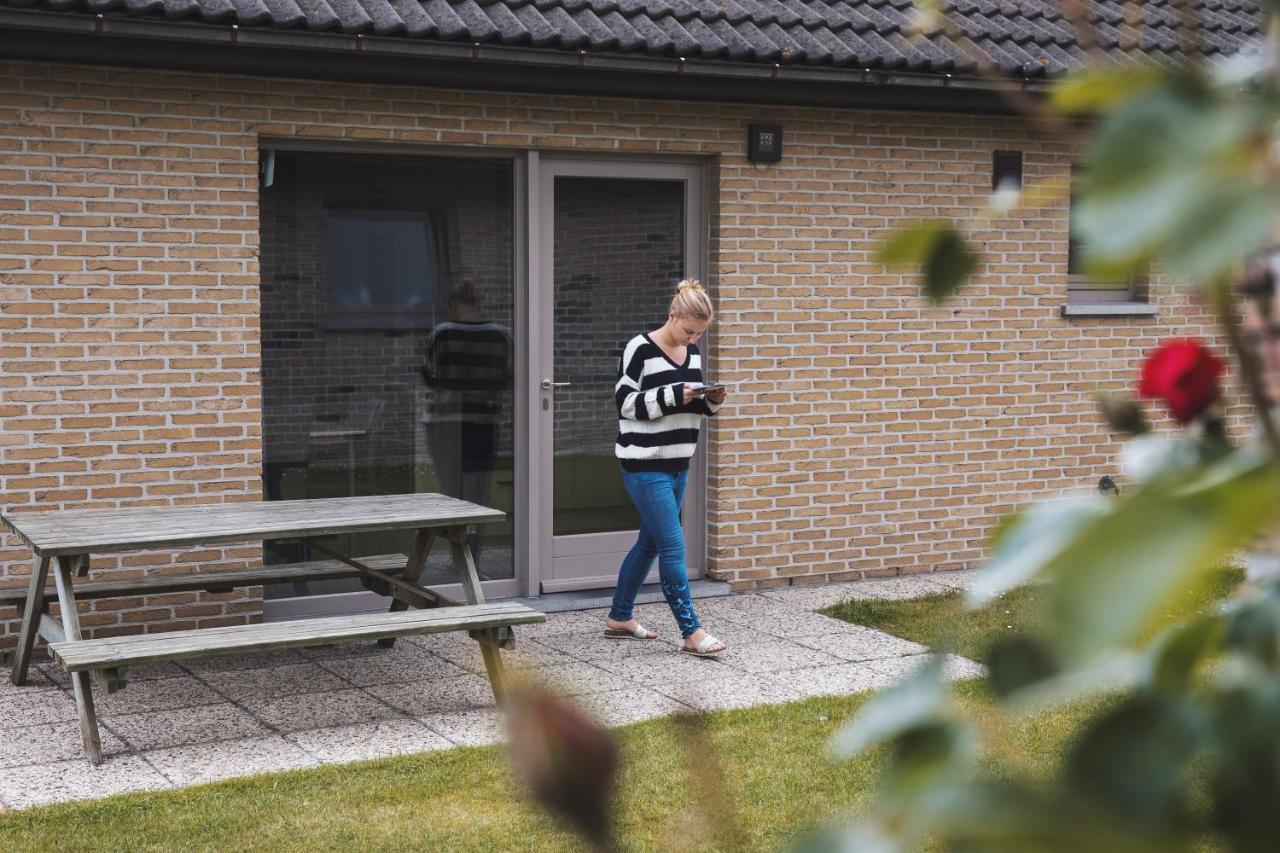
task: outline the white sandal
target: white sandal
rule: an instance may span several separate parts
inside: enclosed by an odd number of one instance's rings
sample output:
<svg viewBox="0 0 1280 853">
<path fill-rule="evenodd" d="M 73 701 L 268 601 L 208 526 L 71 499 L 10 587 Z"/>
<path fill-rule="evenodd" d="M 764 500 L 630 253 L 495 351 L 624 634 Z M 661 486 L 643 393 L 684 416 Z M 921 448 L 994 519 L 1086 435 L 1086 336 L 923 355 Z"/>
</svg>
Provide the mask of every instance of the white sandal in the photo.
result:
<svg viewBox="0 0 1280 853">
<path fill-rule="evenodd" d="M 697 643 L 696 647 L 692 648 L 682 645 L 680 651 L 702 657 L 709 657 L 717 655 L 727 650 L 727 646 L 715 637 L 708 633 Z M 722 647 L 711 652 L 712 647 L 719 645 Z"/>
<path fill-rule="evenodd" d="M 650 630 L 638 622 L 636 628 L 632 631 L 626 629 L 605 627 L 605 637 L 609 639 L 626 639 L 649 640 L 657 639 L 657 633 Z"/>
</svg>

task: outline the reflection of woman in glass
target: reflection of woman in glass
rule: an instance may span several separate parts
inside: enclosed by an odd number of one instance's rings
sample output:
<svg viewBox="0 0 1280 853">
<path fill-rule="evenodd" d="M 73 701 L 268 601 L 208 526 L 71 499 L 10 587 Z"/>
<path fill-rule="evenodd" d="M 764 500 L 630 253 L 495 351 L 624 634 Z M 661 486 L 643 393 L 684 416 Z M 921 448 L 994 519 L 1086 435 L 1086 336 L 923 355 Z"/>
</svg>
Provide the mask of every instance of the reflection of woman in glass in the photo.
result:
<svg viewBox="0 0 1280 853">
<path fill-rule="evenodd" d="M 687 576 L 684 539 L 680 511 L 687 482 L 689 461 L 695 450 L 702 417 L 715 414 L 726 397 L 724 388 L 699 394 L 696 389 L 703 384 L 700 355 L 696 343 L 713 319 L 712 302 L 698 281 L 681 281 L 663 327 L 629 340 L 621 357 L 615 395 L 620 424 L 615 453 L 621 462 L 623 482 L 640 516 L 639 538 L 624 560 L 605 630 L 607 638 L 654 640 L 658 635 L 641 625 L 632 615 L 635 598 L 656 556 L 661 587 L 684 639 L 681 650 L 704 657 L 725 651 L 726 645 L 703 630 L 693 606 Z"/>
<path fill-rule="evenodd" d="M 512 375 L 512 347 L 510 333 L 504 326 L 483 319 L 481 298 L 472 281 L 466 278 L 451 290 L 448 301 L 450 319 L 435 326 L 427 343 L 426 363 L 422 371 L 427 384 L 434 392 L 429 406 L 428 441 L 434 468 L 444 494 L 485 505 L 497 447 L 503 397 Z"/>
</svg>

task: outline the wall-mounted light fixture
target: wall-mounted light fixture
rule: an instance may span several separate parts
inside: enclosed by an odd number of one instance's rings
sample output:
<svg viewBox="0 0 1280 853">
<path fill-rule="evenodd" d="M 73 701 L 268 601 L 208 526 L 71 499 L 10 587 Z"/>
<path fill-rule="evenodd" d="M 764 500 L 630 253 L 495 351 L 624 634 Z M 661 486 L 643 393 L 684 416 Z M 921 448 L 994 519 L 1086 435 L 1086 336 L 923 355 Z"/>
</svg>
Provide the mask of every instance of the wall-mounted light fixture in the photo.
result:
<svg viewBox="0 0 1280 853">
<path fill-rule="evenodd" d="M 997 150 L 993 152 L 992 185 L 992 191 L 1016 191 L 1021 189 L 1022 183 L 1023 156 L 1021 151 Z"/>
<path fill-rule="evenodd" d="M 753 162 L 780 162 L 782 155 L 782 126 L 774 124 L 759 124 L 753 123 L 749 125 L 748 142 L 748 161 Z"/>
</svg>

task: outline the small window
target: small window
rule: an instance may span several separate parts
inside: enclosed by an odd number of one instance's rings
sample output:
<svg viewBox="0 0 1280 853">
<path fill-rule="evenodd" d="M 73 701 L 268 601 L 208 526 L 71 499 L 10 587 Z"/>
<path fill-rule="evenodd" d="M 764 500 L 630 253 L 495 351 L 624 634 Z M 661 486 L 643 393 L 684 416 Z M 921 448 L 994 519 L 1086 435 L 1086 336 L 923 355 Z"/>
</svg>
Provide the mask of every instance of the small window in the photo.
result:
<svg viewBox="0 0 1280 853">
<path fill-rule="evenodd" d="M 1077 198 L 1073 188 L 1070 203 L 1071 207 L 1067 250 L 1068 304 L 1125 303 L 1146 302 L 1146 275 L 1137 274 L 1124 281 L 1099 280 L 1086 274 L 1084 261 L 1087 245 L 1076 231 L 1076 211 Z"/>
</svg>

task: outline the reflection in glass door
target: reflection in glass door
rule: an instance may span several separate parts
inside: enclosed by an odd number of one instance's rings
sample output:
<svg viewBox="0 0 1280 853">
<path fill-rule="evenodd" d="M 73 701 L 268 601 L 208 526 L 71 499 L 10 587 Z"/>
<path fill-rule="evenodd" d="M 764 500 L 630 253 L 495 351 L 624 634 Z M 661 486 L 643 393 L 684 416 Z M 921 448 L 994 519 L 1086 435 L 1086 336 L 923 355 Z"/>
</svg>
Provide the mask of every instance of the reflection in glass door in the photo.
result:
<svg viewBox="0 0 1280 853">
<path fill-rule="evenodd" d="M 543 187 L 543 282 L 549 278 L 551 309 L 550 357 L 538 389 L 546 406 L 538 414 L 550 419 L 549 477 L 551 516 L 551 559 L 542 572 L 542 591 L 613 586 L 620 561 L 635 539 L 639 519 L 623 487 L 613 449 L 618 425 L 613 393 L 622 348 L 631 337 L 663 325 L 676 281 L 700 274 L 700 172 L 696 167 L 554 162 L 545 164 Z M 701 556 L 690 548 L 690 569 L 700 570 Z M 702 519 L 700 510 L 686 514 L 688 518 Z"/>
</svg>

